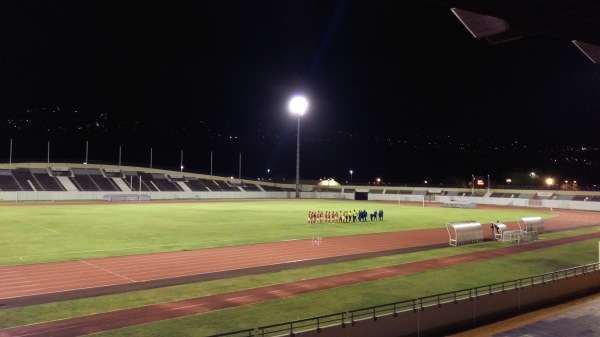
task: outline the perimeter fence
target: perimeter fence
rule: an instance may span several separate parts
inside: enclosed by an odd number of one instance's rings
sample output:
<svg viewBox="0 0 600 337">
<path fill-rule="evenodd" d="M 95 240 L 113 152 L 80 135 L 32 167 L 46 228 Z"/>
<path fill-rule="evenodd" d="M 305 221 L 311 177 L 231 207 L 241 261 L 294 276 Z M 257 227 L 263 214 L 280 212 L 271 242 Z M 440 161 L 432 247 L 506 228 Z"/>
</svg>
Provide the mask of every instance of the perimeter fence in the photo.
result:
<svg viewBox="0 0 600 337">
<path fill-rule="evenodd" d="M 432 307 L 440 307 L 444 304 L 475 300 L 481 297 L 513 291 L 522 291 L 527 288 L 593 273 L 597 276 L 593 284 L 584 282 L 584 289 L 572 289 L 562 294 L 562 298 L 557 298 L 557 294 L 547 293 L 548 298 L 538 300 L 538 305 L 547 304 L 561 300 L 566 296 L 570 296 L 574 293 L 581 294 L 600 288 L 600 262 L 518 279 L 423 297 L 337 313 L 281 323 L 272 325 L 209 336 L 210 337 L 263 337 L 312 335 L 322 332 L 324 328 L 334 327 L 345 328 L 349 325 L 353 326 L 360 321 L 368 320 L 376 322 L 379 318 L 394 317 L 406 313 L 417 313 Z M 513 312 L 521 311 L 521 305 L 528 309 L 537 307 L 535 303 L 527 305 L 519 301 L 519 308 Z M 581 282 L 577 284 L 581 287 Z"/>
</svg>

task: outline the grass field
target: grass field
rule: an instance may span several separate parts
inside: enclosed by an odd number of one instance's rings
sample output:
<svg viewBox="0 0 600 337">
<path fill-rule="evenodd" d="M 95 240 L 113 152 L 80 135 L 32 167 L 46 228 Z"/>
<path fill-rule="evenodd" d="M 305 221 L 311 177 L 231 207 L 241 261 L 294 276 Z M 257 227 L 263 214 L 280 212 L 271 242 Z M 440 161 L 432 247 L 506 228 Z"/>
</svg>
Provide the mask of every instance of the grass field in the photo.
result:
<svg viewBox="0 0 600 337">
<path fill-rule="evenodd" d="M 435 207 L 417 207 L 404 204 L 386 204 L 371 202 L 318 200 L 287 201 L 219 201 L 184 203 L 98 204 L 14 206 L 4 204 L 0 208 L 0 265 L 8 265 L 159 252 L 195 249 L 287 240 L 386 232 L 443 227 L 446 222 L 472 220 L 482 223 L 514 221 L 525 216 L 552 216 L 546 212 L 531 210 L 503 210 L 451 209 Z M 377 209 L 384 209 L 384 222 L 374 222 L 307 226 L 306 219 L 308 211 L 341 211 L 364 209 L 371 212 Z"/>
<path fill-rule="evenodd" d="M 444 227 L 446 222 L 471 220 L 485 224 L 493 221 L 510 222 L 526 216 L 554 216 L 547 212 L 532 210 L 513 210 L 453 209 L 369 202 L 319 200 L 286 201 L 219 201 L 184 203 L 102 204 L 16 206 L 0 205 L 0 265 L 7 265 L 215 247 L 308 238 L 364 234 Z M 101 336 L 203 336 L 338 312 L 519 278 L 593 262 L 597 259 L 597 239 L 516 255 L 359 284 L 287 298 L 106 332 Z M 306 279 L 493 249 L 512 245 L 498 242 L 485 243 L 417 252 L 235 278 L 10 309 L 0 311 L 0 328 L 24 325 L 123 309 Z M 306 225 L 307 211 L 349 210 L 385 210 L 384 221 L 346 224 Z M 600 231 L 600 226 L 545 234 L 543 240 Z"/>
</svg>

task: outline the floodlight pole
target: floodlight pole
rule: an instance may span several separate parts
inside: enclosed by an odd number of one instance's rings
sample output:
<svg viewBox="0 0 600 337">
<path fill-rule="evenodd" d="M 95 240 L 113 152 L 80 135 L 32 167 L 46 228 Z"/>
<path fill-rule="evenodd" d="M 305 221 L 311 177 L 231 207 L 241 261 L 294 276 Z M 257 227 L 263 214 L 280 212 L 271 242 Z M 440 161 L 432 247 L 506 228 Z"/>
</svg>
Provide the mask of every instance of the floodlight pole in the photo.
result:
<svg viewBox="0 0 600 337">
<path fill-rule="evenodd" d="M 11 137 L 10 141 L 9 154 L 9 169 L 12 163 L 12 156 L 13 140 Z"/>
<path fill-rule="evenodd" d="M 471 194 L 472 198 L 474 194 L 474 188 L 475 178 L 473 174 L 472 176 L 472 196 Z"/>
<path fill-rule="evenodd" d="M 88 155 L 88 141 L 86 141 L 86 147 L 85 158 L 84 165 L 85 163 L 85 168 L 87 171 Z"/>
<path fill-rule="evenodd" d="M 299 196 L 299 182 L 300 162 L 300 114 L 298 114 L 297 133 L 297 146 L 296 167 L 296 197 L 298 200 Z"/>
<path fill-rule="evenodd" d="M 300 118 L 306 111 L 308 107 L 308 102 L 306 98 L 301 96 L 295 96 L 290 100 L 289 105 L 289 110 L 293 113 L 297 114 L 298 121 L 297 122 L 297 145 L 296 168 L 296 199 L 300 198 L 299 174 L 300 168 Z"/>
</svg>

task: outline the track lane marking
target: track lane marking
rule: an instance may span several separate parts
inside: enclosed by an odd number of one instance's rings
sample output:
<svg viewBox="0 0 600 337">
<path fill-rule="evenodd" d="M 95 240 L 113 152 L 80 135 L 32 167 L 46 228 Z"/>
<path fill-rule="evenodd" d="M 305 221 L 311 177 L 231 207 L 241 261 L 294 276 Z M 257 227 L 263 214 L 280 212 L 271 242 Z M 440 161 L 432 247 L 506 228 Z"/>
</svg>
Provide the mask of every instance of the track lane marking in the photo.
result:
<svg viewBox="0 0 600 337">
<path fill-rule="evenodd" d="M 78 260 L 81 262 L 90 266 L 104 271 L 114 275 L 121 278 L 125 279 L 131 282 L 138 282 L 135 280 L 130 278 L 123 275 L 121 275 L 112 271 L 98 266 L 88 262 L 84 260 Z"/>
</svg>

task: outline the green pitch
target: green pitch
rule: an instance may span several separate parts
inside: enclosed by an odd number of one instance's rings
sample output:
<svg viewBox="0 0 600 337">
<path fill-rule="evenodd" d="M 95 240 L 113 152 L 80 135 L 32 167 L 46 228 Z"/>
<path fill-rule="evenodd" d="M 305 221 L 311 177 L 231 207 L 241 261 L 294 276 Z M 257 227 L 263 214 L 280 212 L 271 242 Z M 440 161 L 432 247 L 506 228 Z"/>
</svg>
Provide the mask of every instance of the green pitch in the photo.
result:
<svg viewBox="0 0 600 337">
<path fill-rule="evenodd" d="M 444 227 L 446 222 L 473 220 L 483 224 L 498 220 L 502 222 L 514 221 L 525 216 L 552 216 L 548 213 L 532 210 L 505 210 L 449 209 L 437 207 L 422 207 L 371 202 L 315 200 L 255 201 L 239 201 L 235 200 L 186 203 L 150 203 L 136 204 L 62 205 L 0 206 L 0 265 L 7 265 L 160 252 L 311 238 L 386 232 Z M 312 211 L 347 211 L 365 209 L 370 213 L 380 209 L 384 210 L 384 221 L 354 223 L 307 225 L 307 212 Z"/>
</svg>

